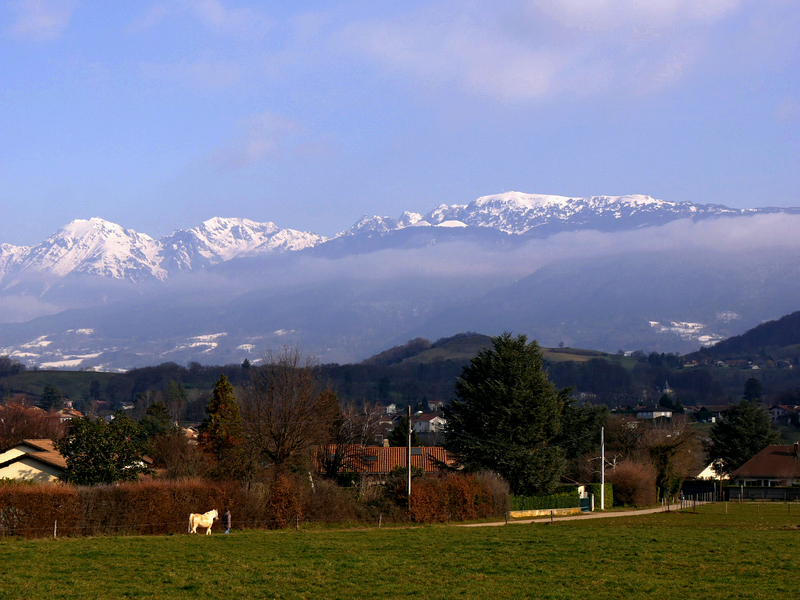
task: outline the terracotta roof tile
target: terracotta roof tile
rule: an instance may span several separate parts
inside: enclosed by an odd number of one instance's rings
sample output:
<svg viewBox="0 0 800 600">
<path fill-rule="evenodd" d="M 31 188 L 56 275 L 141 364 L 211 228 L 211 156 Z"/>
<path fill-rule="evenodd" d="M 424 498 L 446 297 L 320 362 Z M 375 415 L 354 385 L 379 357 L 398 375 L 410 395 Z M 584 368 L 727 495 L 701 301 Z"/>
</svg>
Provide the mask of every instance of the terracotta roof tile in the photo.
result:
<svg viewBox="0 0 800 600">
<path fill-rule="evenodd" d="M 350 468 L 362 474 L 383 474 L 388 473 L 396 466 L 407 468 L 407 447 L 357 446 L 348 446 L 346 452 L 351 464 Z M 424 469 L 428 474 L 441 471 L 438 461 L 451 466 L 454 462 L 443 447 L 413 447 L 411 461 L 412 467 Z M 317 452 L 327 452 L 332 454 L 336 452 L 336 446 L 321 446 L 317 448 Z"/>
<path fill-rule="evenodd" d="M 731 477 L 767 477 L 790 478 L 800 477 L 800 446 L 794 445 L 771 445 L 766 447 L 743 465 L 731 473 Z"/>
</svg>

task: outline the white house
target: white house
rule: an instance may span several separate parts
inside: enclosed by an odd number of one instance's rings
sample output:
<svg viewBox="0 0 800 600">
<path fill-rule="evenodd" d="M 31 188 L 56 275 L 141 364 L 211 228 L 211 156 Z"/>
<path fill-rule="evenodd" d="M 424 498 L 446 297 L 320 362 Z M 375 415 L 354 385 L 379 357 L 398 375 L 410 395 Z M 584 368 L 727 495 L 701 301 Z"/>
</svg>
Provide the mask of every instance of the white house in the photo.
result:
<svg viewBox="0 0 800 600">
<path fill-rule="evenodd" d="M 0 479 L 9 479 L 31 481 L 39 483 L 54 482 L 63 474 L 67 466 L 65 459 L 56 448 L 52 440 L 46 439 L 27 439 L 0 454 Z"/>
<path fill-rule="evenodd" d="M 637 409 L 636 417 L 639 419 L 648 419 L 667 418 L 671 419 L 673 414 L 672 410 L 665 407 L 657 406 L 651 406 Z"/>
<path fill-rule="evenodd" d="M 412 420 L 412 427 L 415 432 L 420 433 L 436 433 L 442 431 L 447 421 L 442 417 L 438 415 L 426 414 Z"/>
</svg>

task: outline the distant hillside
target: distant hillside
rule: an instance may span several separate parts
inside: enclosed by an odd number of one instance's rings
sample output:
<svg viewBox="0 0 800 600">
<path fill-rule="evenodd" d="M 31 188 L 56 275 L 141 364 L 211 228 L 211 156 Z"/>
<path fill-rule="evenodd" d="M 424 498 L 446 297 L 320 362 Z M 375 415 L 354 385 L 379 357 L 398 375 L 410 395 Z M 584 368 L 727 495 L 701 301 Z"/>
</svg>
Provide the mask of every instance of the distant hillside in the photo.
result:
<svg viewBox="0 0 800 600">
<path fill-rule="evenodd" d="M 449 361 L 466 365 L 479 351 L 491 346 L 491 337 L 473 332 L 466 332 L 432 342 L 424 338 L 416 338 L 405 343 L 382 352 L 361 362 L 360 365 L 375 366 L 407 365 Z M 601 358 L 615 362 L 627 362 L 617 356 L 598 351 L 570 348 L 542 348 L 543 356 L 548 363 L 569 361 L 585 362 L 594 358 Z"/>
<path fill-rule="evenodd" d="M 360 365 L 375 366 L 387 366 L 399 364 L 427 363 L 429 362 L 450 360 L 455 362 L 466 363 L 482 349 L 491 345 L 491 337 L 471 332 L 466 332 L 432 342 L 423 338 L 416 338 L 375 355 L 361 362 Z"/>
<path fill-rule="evenodd" d="M 763 323 L 751 329 L 740 335 L 729 338 L 689 356 L 694 357 L 707 357 L 719 359 L 756 356 L 766 354 L 772 354 L 776 358 L 786 358 L 800 355 L 800 311 L 796 311 L 779 319 Z"/>
</svg>

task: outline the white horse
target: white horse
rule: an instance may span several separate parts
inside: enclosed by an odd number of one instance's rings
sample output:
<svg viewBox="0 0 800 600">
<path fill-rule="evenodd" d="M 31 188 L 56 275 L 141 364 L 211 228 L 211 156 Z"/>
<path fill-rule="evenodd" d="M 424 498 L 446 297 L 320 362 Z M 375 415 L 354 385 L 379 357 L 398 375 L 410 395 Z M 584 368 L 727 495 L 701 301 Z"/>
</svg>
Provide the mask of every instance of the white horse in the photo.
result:
<svg viewBox="0 0 800 600">
<path fill-rule="evenodd" d="M 203 514 L 199 514 L 193 513 L 189 515 L 189 533 L 196 533 L 197 528 L 198 526 L 206 528 L 206 535 L 210 535 L 213 523 L 218 517 L 218 511 L 215 509 Z"/>
</svg>

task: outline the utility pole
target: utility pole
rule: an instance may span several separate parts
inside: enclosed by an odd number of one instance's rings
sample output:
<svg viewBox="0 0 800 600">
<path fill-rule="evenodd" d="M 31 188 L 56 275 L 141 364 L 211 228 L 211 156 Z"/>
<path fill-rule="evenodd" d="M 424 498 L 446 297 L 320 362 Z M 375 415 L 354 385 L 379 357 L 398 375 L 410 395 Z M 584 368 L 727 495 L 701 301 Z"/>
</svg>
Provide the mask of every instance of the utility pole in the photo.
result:
<svg viewBox="0 0 800 600">
<path fill-rule="evenodd" d="M 411 405 L 409 401 L 407 408 L 408 422 L 407 441 L 408 439 L 407 452 L 407 494 L 409 506 L 410 506 L 411 488 L 411 455 L 412 420 Z M 422 414 L 422 411 L 417 411 L 413 416 L 418 416 Z"/>
<path fill-rule="evenodd" d="M 600 503 L 600 510 L 604 510 L 605 474 L 605 462 L 604 439 L 604 427 L 601 427 L 601 480 Z"/>
<path fill-rule="evenodd" d="M 411 486 L 411 436 L 412 432 L 411 413 L 411 404 L 409 400 L 407 407 L 408 430 L 407 433 L 407 495 L 409 504 L 410 506 Z"/>
</svg>

